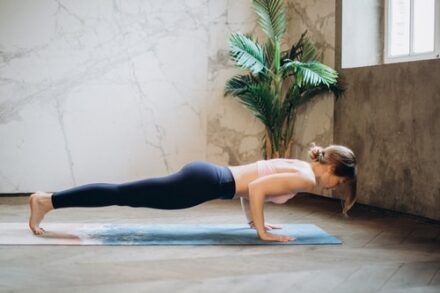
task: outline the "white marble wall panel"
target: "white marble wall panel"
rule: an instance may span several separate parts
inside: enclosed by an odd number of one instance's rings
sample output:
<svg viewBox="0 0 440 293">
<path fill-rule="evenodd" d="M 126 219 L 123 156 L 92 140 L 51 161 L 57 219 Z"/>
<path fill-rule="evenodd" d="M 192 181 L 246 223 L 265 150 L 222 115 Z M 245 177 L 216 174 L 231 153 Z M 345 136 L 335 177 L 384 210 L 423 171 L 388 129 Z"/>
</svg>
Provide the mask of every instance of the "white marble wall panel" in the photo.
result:
<svg viewBox="0 0 440 293">
<path fill-rule="evenodd" d="M 334 68 L 335 64 L 335 19 L 336 5 L 335 0 L 312 0 L 308 1 L 294 0 L 287 1 L 289 11 L 288 20 L 288 29 L 286 35 L 286 39 L 289 47 L 298 40 L 302 33 L 307 29 L 308 35 L 315 44 L 319 52 L 318 56 L 320 61 L 325 64 Z M 334 128 L 334 109 L 335 99 L 333 95 L 329 94 L 325 94 L 306 104 L 299 108 L 295 124 L 295 129 L 294 134 L 295 140 L 291 155 L 293 157 L 304 159 L 308 159 L 307 152 L 308 148 L 311 142 L 315 142 L 320 145 L 325 146 L 334 142 L 333 138 Z M 312 192 L 330 196 L 331 192 L 320 189 L 316 189 Z"/>
<path fill-rule="evenodd" d="M 144 1 L 10 1 L 0 1 L 0 162 L 0 193 L 12 193 L 39 190 L 55 190 L 89 182 L 119 182 L 166 174 L 177 170 L 187 161 L 206 159 L 206 110 L 208 54 L 208 2 L 199 0 Z"/>
<path fill-rule="evenodd" d="M 289 11 L 288 20 L 287 41 L 289 42 L 289 46 L 298 40 L 302 33 L 306 30 L 308 31 L 308 35 L 315 43 L 320 52 L 319 57 L 320 61 L 330 66 L 334 67 L 335 49 L 335 21 L 336 5 L 335 0 L 310 0 L 306 1 L 298 0 L 290 0 L 286 1 Z"/>
<path fill-rule="evenodd" d="M 246 33 L 256 34 L 263 43 L 264 37 L 257 27 L 256 16 L 251 6 L 251 1 L 209 1 L 209 34 L 210 38 L 208 56 L 209 60 L 208 73 L 208 84 L 210 92 L 210 103 L 208 107 L 207 134 L 207 159 L 211 161 L 222 162 L 232 165 L 247 163 L 260 158 L 261 139 L 264 129 L 263 124 L 252 115 L 249 110 L 234 97 L 223 97 L 223 93 L 225 82 L 234 75 L 241 72 L 229 58 L 229 37 L 232 32 L 239 31 Z"/>
<path fill-rule="evenodd" d="M 91 182 L 121 182 L 172 173 L 192 160 L 205 160 L 217 163 L 234 165 L 250 162 L 261 158 L 261 138 L 265 127 L 249 111 L 234 98 L 222 96 L 225 81 L 239 71 L 228 58 L 228 39 L 231 32 L 236 31 L 255 33 L 262 40 L 263 36 L 256 23 L 256 18 L 250 0 L 212 0 L 76 1 L 56 0 L 25 1 L 1 0 L 0 5 L 0 162 L 0 193 L 15 193 L 39 190 L 51 191 Z M 289 28 L 286 40 L 289 45 L 299 36 L 305 25 L 310 26 L 321 47 L 325 48 L 324 61 L 332 66 L 334 51 L 334 35 L 328 27 L 334 17 L 331 13 L 331 0 L 322 6 L 316 1 L 287 1 L 289 8 Z M 298 148 L 291 154 L 303 157 L 302 147 L 318 137 L 330 142 L 332 138 L 332 101 L 322 99 L 303 108 L 297 122 Z M 300 11 L 307 11 L 306 24 L 299 26 L 304 18 Z"/>
</svg>

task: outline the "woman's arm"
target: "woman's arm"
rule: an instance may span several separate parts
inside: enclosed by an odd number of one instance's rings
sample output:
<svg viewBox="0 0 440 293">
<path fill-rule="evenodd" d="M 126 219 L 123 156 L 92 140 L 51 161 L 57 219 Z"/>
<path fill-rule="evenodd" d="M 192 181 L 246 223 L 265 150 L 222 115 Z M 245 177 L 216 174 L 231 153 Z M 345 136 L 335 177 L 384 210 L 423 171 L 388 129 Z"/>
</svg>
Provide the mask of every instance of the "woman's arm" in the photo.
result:
<svg viewBox="0 0 440 293">
<path fill-rule="evenodd" d="M 281 195 L 290 192 L 297 192 L 309 190 L 314 185 L 312 181 L 299 173 L 292 173 L 279 173 L 260 177 L 248 184 L 249 192 L 250 212 L 259 237 L 263 240 L 268 240 L 287 241 L 293 238 L 289 236 L 272 234 L 265 231 L 264 222 L 264 213 L 263 215 L 264 201 L 266 196 L 272 196 Z"/>
<path fill-rule="evenodd" d="M 240 197 L 241 205 L 243 211 L 247 219 L 247 223 L 250 224 L 252 221 L 252 216 L 250 210 L 249 202 L 246 198 L 242 197 Z"/>
<path fill-rule="evenodd" d="M 249 202 L 246 197 L 242 197 L 240 198 L 241 202 L 241 205 L 247 219 L 247 222 L 250 227 L 251 228 L 255 229 L 255 225 L 252 219 L 252 216 L 250 210 Z M 278 229 L 282 229 L 282 227 L 280 226 L 274 225 L 269 223 L 265 223 L 264 226 L 265 226 L 265 230 Z"/>
</svg>

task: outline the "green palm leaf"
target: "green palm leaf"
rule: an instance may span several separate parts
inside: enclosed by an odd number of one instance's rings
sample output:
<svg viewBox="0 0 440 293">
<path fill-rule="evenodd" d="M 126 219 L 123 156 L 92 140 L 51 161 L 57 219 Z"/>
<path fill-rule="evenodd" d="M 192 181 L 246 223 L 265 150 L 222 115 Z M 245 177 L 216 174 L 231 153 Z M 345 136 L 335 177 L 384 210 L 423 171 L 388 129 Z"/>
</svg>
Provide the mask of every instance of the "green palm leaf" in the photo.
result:
<svg viewBox="0 0 440 293">
<path fill-rule="evenodd" d="M 274 44 L 271 42 L 266 42 L 265 46 L 264 47 L 265 54 L 266 60 L 265 58 L 266 63 L 266 67 L 268 68 L 272 68 L 272 64 L 274 57 L 275 51 Z"/>
<path fill-rule="evenodd" d="M 291 85 L 288 89 L 285 99 L 284 98 L 282 107 L 283 111 L 283 117 L 285 118 L 292 110 L 296 105 L 298 99 L 300 98 L 301 90 L 297 85 L 293 84 L 291 84 Z"/>
<path fill-rule="evenodd" d="M 299 60 L 302 62 L 307 62 L 312 61 L 317 59 L 317 51 L 313 43 L 306 37 L 305 37 L 302 44 L 302 54 Z"/>
<path fill-rule="evenodd" d="M 317 50 L 315 46 L 306 35 L 308 31 L 305 31 L 301 36 L 297 43 L 293 45 L 289 53 L 289 59 L 294 60 L 298 60 L 302 62 L 307 62 L 312 61 L 317 59 Z"/>
<path fill-rule="evenodd" d="M 274 96 L 269 86 L 261 83 L 254 83 L 256 84 L 251 84 L 243 91 L 236 95 L 239 98 L 240 102 L 253 112 L 256 117 L 265 125 L 270 129 L 274 129 L 274 119 L 273 114 L 274 102 Z"/>
<path fill-rule="evenodd" d="M 299 87 L 295 84 L 292 84 L 288 90 L 286 94 L 285 105 L 289 110 L 294 109 L 306 103 L 315 97 L 321 94 L 331 92 L 337 96 L 341 95 L 343 89 L 334 84 L 329 87 L 323 84 L 317 86 Z"/>
<path fill-rule="evenodd" d="M 224 92 L 224 96 L 228 95 L 237 96 L 242 94 L 246 92 L 251 84 L 255 83 L 256 82 L 254 78 L 250 75 L 236 75 L 227 81 L 225 85 Z"/>
<path fill-rule="evenodd" d="M 235 32 L 231 34 L 229 42 L 230 52 L 229 50 L 230 55 L 237 65 L 243 69 L 249 70 L 255 74 L 260 73 L 265 67 L 264 49 L 257 42 L 253 40 L 249 37 L 239 32 Z"/>
<path fill-rule="evenodd" d="M 283 76 L 292 71 L 295 75 L 295 81 L 298 86 L 304 86 L 309 85 L 316 86 L 322 84 L 329 86 L 332 84 L 336 83 L 338 75 L 336 71 L 328 66 L 317 61 L 313 61 L 304 63 L 299 61 L 290 61 L 283 64 L 282 68 Z"/>
<path fill-rule="evenodd" d="M 274 124 L 274 120 L 276 113 L 273 109 L 274 103 L 274 96 L 270 88 L 266 85 L 262 83 L 249 86 L 248 93 L 240 97 L 243 104 L 247 106 L 250 110 L 254 112 L 256 117 L 265 125 L 270 129 L 275 129 Z"/>
<path fill-rule="evenodd" d="M 253 4 L 256 12 L 258 16 L 258 22 L 260 26 L 264 32 L 270 39 L 274 41 L 278 41 L 282 36 L 285 32 L 286 28 L 286 9 L 283 0 L 253 0 Z"/>
<path fill-rule="evenodd" d="M 291 148 L 297 107 L 309 101 L 323 92 L 333 92 L 337 98 L 345 89 L 340 77 L 335 70 L 319 62 L 316 48 L 306 35 L 307 31 L 303 33 L 297 43 L 292 46 L 290 50 L 281 52 L 281 39 L 286 30 L 286 11 L 285 0 L 251 0 L 258 18 L 258 23 L 267 37 L 267 41 L 261 46 L 253 36 L 237 32 L 231 34 L 229 41 L 229 54 L 237 66 L 248 71 L 243 75 L 237 75 L 228 80 L 225 85 L 224 94 L 234 96 L 254 114 L 266 127 L 267 131 L 264 136 L 262 149 L 265 154 L 268 149 L 271 156 L 275 155 L 288 156 L 285 152 Z M 266 149 L 266 140 L 270 140 L 270 146 Z"/>
</svg>

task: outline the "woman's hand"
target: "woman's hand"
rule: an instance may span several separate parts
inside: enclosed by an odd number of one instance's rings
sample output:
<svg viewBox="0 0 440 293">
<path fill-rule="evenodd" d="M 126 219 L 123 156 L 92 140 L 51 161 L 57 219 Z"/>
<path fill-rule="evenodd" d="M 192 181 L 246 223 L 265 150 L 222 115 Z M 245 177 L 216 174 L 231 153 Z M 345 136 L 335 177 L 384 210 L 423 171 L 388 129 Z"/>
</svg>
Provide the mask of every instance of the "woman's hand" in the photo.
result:
<svg viewBox="0 0 440 293">
<path fill-rule="evenodd" d="M 285 242 L 293 240 L 297 239 L 296 238 L 291 236 L 284 235 L 280 235 L 269 233 L 265 233 L 259 236 L 261 240 L 270 241 L 274 241 Z"/>
<path fill-rule="evenodd" d="M 283 229 L 281 228 L 283 227 L 274 225 L 267 223 L 266 222 L 264 226 L 266 231 L 273 229 Z M 250 227 L 251 228 L 256 229 L 255 225 L 253 221 L 252 221 L 248 223 Z"/>
</svg>

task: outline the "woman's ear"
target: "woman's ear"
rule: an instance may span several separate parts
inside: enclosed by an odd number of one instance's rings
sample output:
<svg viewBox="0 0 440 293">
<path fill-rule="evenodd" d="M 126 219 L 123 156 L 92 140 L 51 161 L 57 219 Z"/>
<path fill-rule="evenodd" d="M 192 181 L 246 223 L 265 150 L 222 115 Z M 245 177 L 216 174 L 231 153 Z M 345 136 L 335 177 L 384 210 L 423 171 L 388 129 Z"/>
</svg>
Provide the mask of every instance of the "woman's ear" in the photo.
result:
<svg viewBox="0 0 440 293">
<path fill-rule="evenodd" d="M 327 172 L 330 174 L 334 174 L 335 168 L 335 166 L 328 164 L 327 167 Z"/>
</svg>

